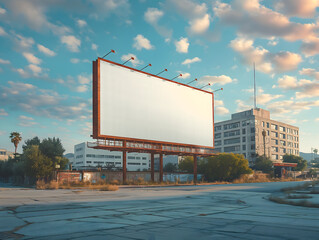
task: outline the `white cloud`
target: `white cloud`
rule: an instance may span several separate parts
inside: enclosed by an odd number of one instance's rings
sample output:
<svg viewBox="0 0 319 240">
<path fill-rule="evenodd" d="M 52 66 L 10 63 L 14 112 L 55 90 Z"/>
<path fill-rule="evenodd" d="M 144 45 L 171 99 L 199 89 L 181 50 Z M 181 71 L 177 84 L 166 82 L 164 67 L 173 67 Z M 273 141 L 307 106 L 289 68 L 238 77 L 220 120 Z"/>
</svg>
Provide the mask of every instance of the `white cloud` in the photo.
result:
<svg viewBox="0 0 319 240">
<path fill-rule="evenodd" d="M 164 12 L 156 8 L 148 8 L 146 12 L 144 13 L 144 17 L 145 21 L 152 25 L 153 24 L 157 24 L 159 20 L 164 14 Z"/>
<path fill-rule="evenodd" d="M 308 68 L 301 68 L 303 69 L 299 71 L 300 76 L 301 75 L 304 75 L 315 78 L 317 80 L 319 80 L 319 72 L 314 69 Z"/>
<path fill-rule="evenodd" d="M 142 35 L 140 34 L 138 34 L 134 39 L 133 47 L 137 49 L 138 50 L 142 50 L 143 48 L 147 50 L 150 50 L 154 48 L 154 46 L 152 46 L 149 40 Z"/>
<path fill-rule="evenodd" d="M 79 92 L 86 92 L 88 90 L 88 86 L 86 85 L 81 85 L 77 87 L 76 86 L 76 91 Z"/>
<path fill-rule="evenodd" d="M 21 120 L 34 120 L 32 117 L 24 116 L 25 115 L 20 115 L 19 118 Z"/>
<path fill-rule="evenodd" d="M 182 77 L 181 75 L 179 78 L 183 79 L 187 79 L 192 75 L 189 73 L 182 73 Z"/>
<path fill-rule="evenodd" d="M 23 56 L 26 58 L 29 63 L 34 64 L 41 64 L 41 59 L 37 58 L 36 56 L 31 53 L 27 52 L 23 52 Z"/>
<path fill-rule="evenodd" d="M 185 59 L 182 63 L 182 65 L 188 65 L 196 62 L 200 62 L 202 60 L 200 58 L 196 57 L 192 58 L 194 59 Z"/>
<path fill-rule="evenodd" d="M 29 37 L 25 37 L 21 35 L 17 34 L 14 34 L 15 40 L 15 41 L 17 44 L 19 48 L 23 49 L 27 49 L 31 48 L 34 43 L 34 42 L 33 38 Z"/>
<path fill-rule="evenodd" d="M 199 79 L 199 83 L 204 84 L 208 84 L 208 83 L 212 84 L 216 84 L 223 85 L 236 81 L 236 79 L 233 79 L 228 76 L 224 75 L 218 76 L 211 76 L 207 75 L 205 76 L 204 76 Z"/>
<path fill-rule="evenodd" d="M 20 25 L 26 25 L 33 29 L 33 30 L 40 31 L 44 29 L 48 29 L 54 33 L 59 35 L 61 34 L 65 34 L 66 32 L 70 32 L 70 29 L 64 26 L 59 26 L 52 23 L 48 21 L 45 13 L 52 5 L 56 6 L 60 5 L 61 7 L 65 7 L 66 5 L 64 1 L 34 1 L 26 0 L 22 1 L 16 0 L 11 0 L 9 1 L 5 1 L 5 4 L 9 10 L 10 14 L 10 21 L 15 22 Z"/>
<path fill-rule="evenodd" d="M 316 118 L 315 121 L 319 122 L 319 118 Z"/>
<path fill-rule="evenodd" d="M 76 58 L 73 58 L 69 61 L 74 64 L 81 62 L 80 61 L 80 59 Z"/>
<path fill-rule="evenodd" d="M 153 26 L 156 31 L 162 36 L 166 39 L 171 39 L 172 34 L 172 30 L 170 30 L 163 26 L 158 23 L 161 18 L 163 17 L 164 13 L 164 12 L 156 8 L 148 8 L 146 12 L 144 14 L 144 18 L 146 22 Z"/>
<path fill-rule="evenodd" d="M 4 29 L 0 26 L 0 36 L 6 36 L 7 34 Z"/>
<path fill-rule="evenodd" d="M 89 77 L 82 75 L 78 75 L 78 80 L 80 84 L 89 84 L 91 81 Z"/>
<path fill-rule="evenodd" d="M 202 18 L 198 18 L 194 19 L 189 22 L 190 26 L 190 32 L 193 34 L 202 34 L 206 32 L 210 25 L 210 18 L 209 14 L 205 14 Z"/>
<path fill-rule="evenodd" d="M 8 116 L 8 113 L 4 110 L 6 109 L 0 109 L 0 116 Z"/>
<path fill-rule="evenodd" d="M 8 60 L 0 59 L 0 64 L 10 64 L 10 61 Z"/>
<path fill-rule="evenodd" d="M 62 36 L 61 38 L 61 42 L 65 44 L 66 44 L 67 48 L 72 52 L 79 52 L 79 48 L 81 44 L 81 40 L 72 35 L 67 35 L 69 36 Z"/>
<path fill-rule="evenodd" d="M 132 67 L 137 67 L 135 66 L 139 65 L 143 63 L 136 57 L 136 55 L 129 53 L 130 54 L 122 55 L 121 59 L 123 62 L 126 61 L 132 57 L 135 59 L 133 60 L 128 61 L 134 66 Z"/>
<path fill-rule="evenodd" d="M 296 69 L 302 60 L 301 56 L 298 54 L 290 52 L 285 52 L 283 51 L 275 53 L 271 53 L 266 49 L 262 47 L 254 47 L 254 40 L 243 37 L 238 37 L 230 42 L 230 47 L 234 50 L 239 53 L 241 57 L 243 62 L 248 65 L 252 66 L 253 62 L 255 62 L 256 68 L 258 70 L 265 73 L 279 73 Z"/>
<path fill-rule="evenodd" d="M 310 18 L 314 16 L 316 12 L 316 8 L 319 7 L 319 1 L 317 0 L 277 0 L 274 5 L 276 10 L 281 12 L 289 16 L 295 16 L 305 18 Z"/>
<path fill-rule="evenodd" d="M 187 53 L 188 51 L 189 44 L 188 39 L 189 38 L 185 38 L 181 37 L 179 41 L 175 41 L 176 51 L 180 53 Z"/>
<path fill-rule="evenodd" d="M 222 106 L 217 107 L 215 108 L 216 114 L 221 115 L 225 115 L 230 113 L 230 111 L 226 108 Z"/>
<path fill-rule="evenodd" d="M 91 48 L 93 50 L 97 50 L 98 48 L 97 44 L 92 43 Z"/>
<path fill-rule="evenodd" d="M 95 17 L 95 18 L 99 18 L 102 19 L 111 15 L 112 14 L 118 15 L 122 18 L 127 20 L 126 18 L 130 15 L 131 11 L 130 10 L 130 1 L 128 0 L 90 0 L 90 3 L 94 5 L 95 6 L 94 13 L 91 15 Z"/>
<path fill-rule="evenodd" d="M 48 48 L 45 47 L 45 46 L 38 44 L 37 45 L 38 50 L 48 56 L 55 56 L 56 54 L 56 53 Z"/>
<path fill-rule="evenodd" d="M 76 22 L 79 27 L 83 27 L 87 26 L 87 22 L 84 20 L 78 19 Z"/>
<path fill-rule="evenodd" d="M 42 71 L 41 67 L 38 66 L 33 64 L 29 64 L 28 67 L 33 73 L 33 74 L 37 75 L 42 72 Z"/>
<path fill-rule="evenodd" d="M 288 76 L 286 75 L 281 78 L 278 79 L 278 86 L 274 86 L 274 87 L 278 87 L 283 89 L 294 90 L 296 94 L 296 98 L 298 99 L 305 98 L 319 97 L 319 82 L 317 81 L 306 80 L 306 79 L 297 80 L 297 78 L 293 76 Z"/>
<path fill-rule="evenodd" d="M 5 14 L 6 12 L 6 10 L 0 7 L 0 14 Z"/>
</svg>

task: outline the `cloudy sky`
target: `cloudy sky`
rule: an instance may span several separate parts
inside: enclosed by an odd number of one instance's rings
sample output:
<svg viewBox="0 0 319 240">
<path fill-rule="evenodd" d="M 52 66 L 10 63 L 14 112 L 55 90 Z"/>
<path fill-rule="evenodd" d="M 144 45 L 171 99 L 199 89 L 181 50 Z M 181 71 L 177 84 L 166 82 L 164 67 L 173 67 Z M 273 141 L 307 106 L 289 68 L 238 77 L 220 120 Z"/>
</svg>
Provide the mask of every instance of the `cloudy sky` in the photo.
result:
<svg viewBox="0 0 319 240">
<path fill-rule="evenodd" d="M 24 140 L 37 136 L 41 138 L 57 136 L 61 138 L 67 152 L 73 152 L 73 145 L 85 141 L 90 141 L 92 108 L 91 89 L 92 61 L 113 49 L 117 52 L 107 58 L 120 63 L 132 55 L 136 59 L 128 64 L 140 68 L 151 62 L 153 66 L 147 69 L 150 73 L 157 73 L 167 67 L 168 72 L 162 73 L 163 77 L 172 78 L 181 72 L 184 76 L 177 81 L 185 83 L 198 77 L 197 88 L 211 82 L 213 90 L 224 87 L 224 91 L 216 92 L 215 121 L 230 119 L 231 113 L 252 108 L 253 61 L 256 65 L 256 75 L 258 92 L 257 105 L 271 111 L 271 118 L 298 126 L 300 130 L 300 151 L 309 152 L 311 147 L 319 147 L 319 25 L 319 0 L 269 0 L 265 1 L 249 0 L 214 1 L 174 0 L 150 1 L 106 0 L 0 0 L 0 146 L 13 151 L 13 146 L 8 137 L 11 131 L 21 132 Z"/>
</svg>

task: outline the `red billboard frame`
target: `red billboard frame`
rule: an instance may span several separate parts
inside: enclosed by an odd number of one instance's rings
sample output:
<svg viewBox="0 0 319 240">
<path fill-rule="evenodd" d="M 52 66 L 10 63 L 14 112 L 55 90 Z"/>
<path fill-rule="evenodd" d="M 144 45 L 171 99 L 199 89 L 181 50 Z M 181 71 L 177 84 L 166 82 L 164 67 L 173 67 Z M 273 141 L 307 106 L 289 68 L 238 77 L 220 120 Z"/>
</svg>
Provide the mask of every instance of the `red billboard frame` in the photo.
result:
<svg viewBox="0 0 319 240">
<path fill-rule="evenodd" d="M 204 156 L 205 155 L 213 155 L 214 143 L 213 146 L 202 146 L 189 144 L 185 144 L 145 139 L 130 138 L 115 136 L 101 135 L 100 130 L 100 61 L 102 61 L 115 65 L 150 76 L 154 77 L 190 88 L 207 93 L 212 95 L 212 133 L 214 139 L 214 95 L 213 93 L 171 80 L 136 69 L 111 61 L 99 58 L 93 62 L 93 132 L 92 137 L 98 141 L 89 147 L 100 149 L 106 149 L 116 151 L 124 151 L 145 152 L 169 154 L 180 155 L 191 155 L 195 154 Z M 134 145 L 138 145 L 139 143 L 141 147 L 134 147 Z M 188 151 L 183 150 L 188 148 Z M 173 149 L 175 150 L 168 150 Z"/>
</svg>

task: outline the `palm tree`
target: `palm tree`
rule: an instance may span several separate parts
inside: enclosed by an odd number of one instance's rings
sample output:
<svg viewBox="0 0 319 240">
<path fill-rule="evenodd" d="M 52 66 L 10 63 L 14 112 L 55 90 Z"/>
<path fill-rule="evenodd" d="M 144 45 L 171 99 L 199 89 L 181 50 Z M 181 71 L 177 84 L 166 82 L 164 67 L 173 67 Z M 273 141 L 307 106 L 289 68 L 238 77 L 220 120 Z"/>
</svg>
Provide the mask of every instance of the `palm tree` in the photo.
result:
<svg viewBox="0 0 319 240">
<path fill-rule="evenodd" d="M 21 135 L 19 134 L 21 133 L 15 132 L 11 132 L 10 135 L 11 142 L 14 144 L 15 148 L 15 154 L 16 156 L 17 148 L 19 143 L 22 139 Z"/>
</svg>

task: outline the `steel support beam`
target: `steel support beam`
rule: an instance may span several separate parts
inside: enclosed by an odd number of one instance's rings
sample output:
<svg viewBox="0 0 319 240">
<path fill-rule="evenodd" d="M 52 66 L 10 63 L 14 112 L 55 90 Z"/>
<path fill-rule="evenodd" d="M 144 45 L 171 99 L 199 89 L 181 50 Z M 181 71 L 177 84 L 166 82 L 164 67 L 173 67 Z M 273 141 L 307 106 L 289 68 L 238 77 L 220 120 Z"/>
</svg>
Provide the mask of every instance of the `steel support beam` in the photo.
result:
<svg viewBox="0 0 319 240">
<path fill-rule="evenodd" d="M 126 181 L 126 177 L 127 169 L 126 170 L 127 162 L 127 152 L 125 151 L 123 151 L 123 157 L 122 155 L 123 159 L 123 185 Z M 126 141 L 123 142 L 124 147 L 126 147 Z"/>
<path fill-rule="evenodd" d="M 198 184 L 197 183 L 197 155 L 193 155 L 194 163 L 194 185 Z"/>
<path fill-rule="evenodd" d="M 160 154 L 160 159 L 159 163 L 160 161 L 159 168 L 159 173 L 160 177 L 159 175 L 159 181 L 162 182 L 163 182 L 163 154 Z"/>
<path fill-rule="evenodd" d="M 151 153 L 151 181 L 154 182 L 155 181 L 154 176 L 154 153 Z"/>
</svg>

